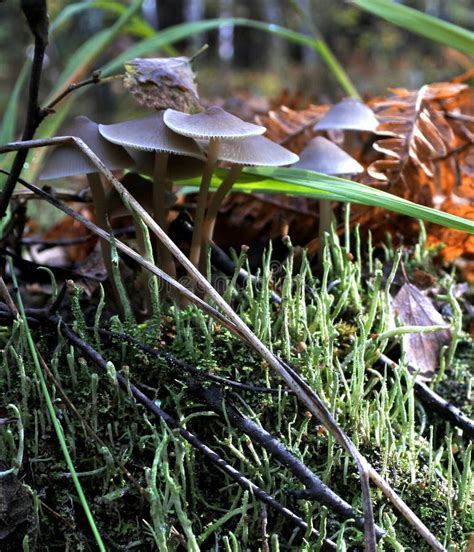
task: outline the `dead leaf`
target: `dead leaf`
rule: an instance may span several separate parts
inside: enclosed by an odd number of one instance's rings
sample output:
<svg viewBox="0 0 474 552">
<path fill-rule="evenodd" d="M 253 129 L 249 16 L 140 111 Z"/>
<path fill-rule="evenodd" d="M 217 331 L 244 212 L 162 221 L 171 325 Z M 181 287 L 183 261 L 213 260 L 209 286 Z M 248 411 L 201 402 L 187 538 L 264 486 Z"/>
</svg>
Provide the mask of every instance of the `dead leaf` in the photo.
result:
<svg viewBox="0 0 474 552">
<path fill-rule="evenodd" d="M 172 58 L 136 58 L 125 64 L 125 70 L 124 85 L 136 98 L 140 104 L 160 110 L 170 108 L 189 113 L 200 109 L 200 107 L 194 73 L 191 67 L 189 58 L 183 56 Z"/>
<path fill-rule="evenodd" d="M 395 96 L 370 103 L 380 122 L 377 133 L 383 137 L 374 144 L 375 149 L 389 157 L 397 159 L 398 169 L 394 170 L 394 162 L 387 168 L 389 172 L 385 173 L 379 160 L 368 168 L 368 172 L 375 178 L 393 182 L 403 179 L 403 173 L 409 160 L 418 167 L 431 179 L 434 175 L 434 160 L 446 157 L 458 147 L 460 142 L 453 125 L 446 118 L 447 105 L 456 112 L 465 100 L 465 96 L 468 86 L 450 82 L 426 85 L 417 91 L 398 89 L 392 90 Z"/>
<path fill-rule="evenodd" d="M 436 332 L 407 334 L 403 336 L 403 344 L 409 366 L 421 378 L 426 381 L 431 380 L 438 366 L 440 349 L 451 341 L 451 330 L 442 330 Z M 441 325 L 446 325 L 446 322 L 434 306 L 432 301 L 427 297 L 415 286 L 406 282 L 392 301 L 392 311 L 404 325 L 422 326 Z"/>
</svg>

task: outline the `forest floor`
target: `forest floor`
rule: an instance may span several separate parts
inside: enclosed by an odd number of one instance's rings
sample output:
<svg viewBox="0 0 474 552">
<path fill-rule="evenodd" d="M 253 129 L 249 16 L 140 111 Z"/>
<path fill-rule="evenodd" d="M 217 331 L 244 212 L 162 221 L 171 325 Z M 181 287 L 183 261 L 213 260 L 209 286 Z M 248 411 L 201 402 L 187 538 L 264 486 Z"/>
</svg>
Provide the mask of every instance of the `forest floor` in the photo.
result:
<svg viewBox="0 0 474 552">
<path fill-rule="evenodd" d="M 361 487 L 356 465 L 327 428 L 306 410 L 265 361 L 222 326 L 191 305 L 182 308 L 162 299 L 149 319 L 113 316 L 99 288 L 92 296 L 70 281 L 53 310 L 26 305 L 26 317 L 15 320 L 2 309 L 2 363 L 0 367 L 0 443 L 4 475 L 0 482 L 9 509 L 0 519 L 1 550 L 96 550 L 94 540 L 48 410 L 43 384 L 48 388 L 57 421 L 100 534 L 108 550 L 320 550 L 335 544 L 338 550 L 363 550 Z M 426 381 L 437 394 L 472 418 L 474 343 L 468 331 L 472 320 L 473 288 L 457 280 L 455 270 L 437 263 L 436 251 L 428 249 L 422 234 L 418 244 L 397 251 L 388 246 L 375 249 L 355 231 L 340 238 L 332 233 L 321 267 L 314 266 L 286 240 L 287 255 L 279 264 L 268 250 L 256 275 L 259 284 L 219 275 L 224 297 L 266 345 L 295 368 L 316 392 L 356 446 L 447 549 L 462 551 L 474 529 L 473 508 L 472 445 L 468 425 L 462 429 L 446 410 L 437 411 L 422 392 Z M 376 487 L 370 489 L 376 524 L 384 533 L 379 550 L 426 550 L 430 549 Z M 297 517 L 297 523 L 220 469 L 184 434 L 186 430 Z M 339 496 L 340 503 L 317 493 L 321 481 Z M 149 406 L 140 404 L 130 385 L 149 398 Z M 30 335 L 40 356 L 36 365 L 28 345 Z M 420 332 L 420 326 L 432 327 L 429 333 L 407 333 L 402 324 Z M 237 267 L 246 265 L 245 252 L 236 261 Z M 20 294 L 27 299 L 28 287 L 20 283 Z M 52 281 L 53 298 L 59 291 Z M 6 469 L 21 465 L 20 471 Z"/>
</svg>

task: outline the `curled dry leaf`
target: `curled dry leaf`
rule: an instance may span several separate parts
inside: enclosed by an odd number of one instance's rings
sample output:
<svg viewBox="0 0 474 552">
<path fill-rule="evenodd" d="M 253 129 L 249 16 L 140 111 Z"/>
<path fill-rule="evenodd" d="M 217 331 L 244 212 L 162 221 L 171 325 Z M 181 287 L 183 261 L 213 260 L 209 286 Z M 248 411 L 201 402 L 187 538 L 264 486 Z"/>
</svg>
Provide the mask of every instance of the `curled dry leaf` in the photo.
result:
<svg viewBox="0 0 474 552">
<path fill-rule="evenodd" d="M 125 64 L 125 71 L 124 84 L 142 105 L 160 110 L 170 108 L 189 113 L 195 111 L 199 111 L 200 107 L 194 73 L 191 67 L 189 58 L 183 56 L 172 58 L 136 58 Z"/>
<path fill-rule="evenodd" d="M 438 83 L 424 86 L 418 91 L 399 89 L 392 90 L 396 95 L 385 99 L 375 101 L 372 106 L 380 122 L 377 134 L 384 136 L 374 143 L 375 149 L 389 158 L 377 161 L 369 167 L 368 172 L 375 178 L 392 182 L 402 178 L 405 167 L 410 161 L 420 168 L 431 178 L 434 173 L 434 161 L 445 157 L 459 145 L 454 131 L 444 112 L 447 106 L 454 110 L 457 98 L 467 90 L 467 85 L 453 83 Z M 391 160 L 389 164 L 381 164 Z"/>
<path fill-rule="evenodd" d="M 403 344 L 409 366 L 424 380 L 431 380 L 438 366 L 440 349 L 451 341 L 451 330 L 441 330 L 436 332 L 424 333 L 415 333 L 403 335 Z M 432 301 L 415 286 L 406 282 L 392 301 L 392 311 L 404 325 L 417 326 L 447 325 L 445 321 L 435 307 Z"/>
</svg>

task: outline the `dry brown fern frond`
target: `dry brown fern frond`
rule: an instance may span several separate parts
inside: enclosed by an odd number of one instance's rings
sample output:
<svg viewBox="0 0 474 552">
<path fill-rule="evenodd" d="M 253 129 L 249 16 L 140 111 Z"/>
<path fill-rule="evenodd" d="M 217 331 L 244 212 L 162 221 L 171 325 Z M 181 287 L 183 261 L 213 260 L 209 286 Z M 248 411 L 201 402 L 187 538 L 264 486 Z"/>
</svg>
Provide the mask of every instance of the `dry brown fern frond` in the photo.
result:
<svg viewBox="0 0 474 552">
<path fill-rule="evenodd" d="M 429 178 L 434 178 L 436 161 L 444 159 L 468 142 L 468 136 L 455 121 L 448 118 L 448 114 L 461 111 L 462 107 L 469 104 L 470 91 L 466 85 L 448 82 L 426 85 L 416 92 L 403 89 L 393 89 L 394 95 L 386 99 L 374 101 L 371 106 L 374 110 L 380 122 L 377 133 L 383 136 L 374 143 L 374 149 L 383 154 L 384 158 L 374 161 L 368 168 L 369 174 L 375 178 L 395 184 L 401 184 L 407 189 L 412 183 L 406 180 L 407 175 L 413 172 L 410 163 L 421 169 Z"/>
</svg>

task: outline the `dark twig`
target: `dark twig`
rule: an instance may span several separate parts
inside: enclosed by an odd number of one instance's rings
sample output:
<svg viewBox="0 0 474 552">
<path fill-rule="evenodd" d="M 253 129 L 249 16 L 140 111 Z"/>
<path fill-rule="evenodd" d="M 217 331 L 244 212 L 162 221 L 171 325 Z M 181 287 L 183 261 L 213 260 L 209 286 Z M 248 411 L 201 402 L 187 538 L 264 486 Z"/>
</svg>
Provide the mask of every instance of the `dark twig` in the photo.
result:
<svg viewBox="0 0 474 552">
<path fill-rule="evenodd" d="M 86 189 L 81 190 L 77 192 L 69 190 L 63 190 L 51 189 L 47 191 L 55 194 L 58 199 L 65 201 L 69 201 L 79 203 L 91 203 L 91 198 L 88 194 Z M 28 190 L 14 190 L 16 191 L 12 194 L 12 198 L 17 199 L 24 201 L 35 200 L 42 199 L 34 193 Z M 8 175 L 11 173 L 5 169 L 0 169 L 0 173 Z M 44 187 L 47 189 L 50 187 Z"/>
<path fill-rule="evenodd" d="M 260 500 L 271 506 L 279 513 L 290 520 L 298 527 L 304 531 L 308 529 L 306 522 L 244 476 L 228 463 L 214 451 L 198 439 L 194 434 L 183 428 L 168 414 L 158 406 L 120 373 L 116 372 L 116 377 L 119 384 L 126 393 L 131 393 L 135 400 L 141 404 L 157 418 L 164 421 L 171 429 L 177 430 L 182 437 L 205 456 L 209 461 L 223 471 L 243 488 L 249 490 Z M 105 371 L 107 370 L 107 361 L 92 347 L 83 340 L 63 322 L 60 322 L 60 330 L 65 337 L 89 359 Z M 325 538 L 324 543 L 328 550 L 336 550 L 335 543 Z M 319 533 L 313 528 L 311 534 L 317 538 Z"/>
<path fill-rule="evenodd" d="M 30 77 L 29 94 L 26 118 L 21 140 L 24 141 L 32 139 L 45 114 L 40 108 L 38 102 L 40 82 L 45 51 L 48 41 L 48 24 L 47 5 L 46 0 L 22 0 L 21 5 L 31 31 L 35 39 L 34 53 Z M 18 151 L 13 162 L 10 174 L 5 182 L 0 199 L 0 219 L 5 216 L 14 188 L 20 175 L 28 154 L 28 149 Z"/>
<path fill-rule="evenodd" d="M 11 257 L 17 267 L 24 271 L 27 280 L 36 282 L 41 281 L 50 281 L 46 274 L 37 271 L 38 268 L 48 268 L 56 277 L 64 279 L 77 278 L 85 281 L 101 281 L 101 279 L 91 275 L 85 274 L 59 266 L 49 265 L 42 263 L 41 264 L 24 259 L 13 252 L 0 246 L 0 255 Z"/>
<path fill-rule="evenodd" d="M 37 245 L 41 247 L 37 248 L 39 252 L 55 247 L 65 247 L 73 245 L 77 245 L 86 243 L 91 240 L 97 238 L 92 234 L 88 234 L 90 235 L 75 237 L 77 238 L 69 238 L 53 240 L 49 240 L 36 237 L 23 238 L 20 243 L 24 246 L 33 246 Z"/>
<path fill-rule="evenodd" d="M 468 438 L 474 439 L 474 420 L 472 420 L 458 408 L 444 399 L 423 382 L 416 378 L 414 388 L 415 396 L 432 410 L 437 412 L 445 419 L 454 425 L 462 429 Z M 382 362 L 394 369 L 398 369 L 398 365 L 387 356 L 380 353 L 379 357 Z"/>
<path fill-rule="evenodd" d="M 176 357 L 170 353 L 147 345 L 135 338 L 123 333 L 111 331 L 103 329 L 99 329 L 99 334 L 112 339 L 117 339 L 121 341 L 126 341 L 133 346 L 138 348 L 145 353 L 166 362 L 169 366 L 174 368 L 181 373 L 191 374 L 197 378 L 211 380 L 224 386 L 251 392 L 256 393 L 272 393 L 277 394 L 281 392 L 293 394 L 292 389 L 281 389 L 257 386 L 250 385 L 235 381 L 200 370 L 195 367 Z"/>
<path fill-rule="evenodd" d="M 53 112 L 56 105 L 68 95 L 72 92 L 78 89 L 87 85 L 94 84 L 98 84 L 101 80 L 101 70 L 97 70 L 92 73 L 90 77 L 79 82 L 70 84 L 52 100 L 43 109 L 48 112 Z"/>
<path fill-rule="evenodd" d="M 316 500 L 323 504 L 346 519 L 354 519 L 357 527 L 364 528 L 364 518 L 356 514 L 348 503 L 341 498 L 328 487 L 298 458 L 294 455 L 277 439 L 236 408 L 230 401 L 226 400 L 218 388 L 214 386 L 208 387 L 193 385 L 189 389 L 217 413 L 226 415 L 232 425 L 244 432 L 253 440 L 259 444 L 283 465 L 287 468 L 306 486 L 306 490 L 301 493 L 301 498 Z M 378 538 L 382 537 L 384 533 L 380 528 L 376 527 L 376 533 Z"/>
</svg>

